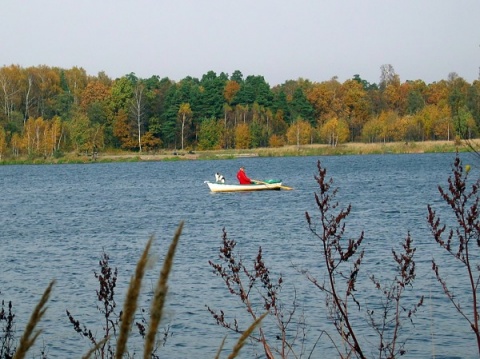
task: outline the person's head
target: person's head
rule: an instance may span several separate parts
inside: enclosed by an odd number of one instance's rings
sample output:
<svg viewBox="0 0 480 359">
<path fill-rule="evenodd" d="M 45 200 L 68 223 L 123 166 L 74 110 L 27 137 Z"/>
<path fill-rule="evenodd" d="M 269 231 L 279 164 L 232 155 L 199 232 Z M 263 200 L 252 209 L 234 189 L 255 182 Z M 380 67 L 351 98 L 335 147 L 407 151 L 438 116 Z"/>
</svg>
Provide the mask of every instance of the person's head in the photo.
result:
<svg viewBox="0 0 480 359">
<path fill-rule="evenodd" d="M 241 171 L 245 171 L 245 167 L 241 166 L 240 169 Z"/>
</svg>

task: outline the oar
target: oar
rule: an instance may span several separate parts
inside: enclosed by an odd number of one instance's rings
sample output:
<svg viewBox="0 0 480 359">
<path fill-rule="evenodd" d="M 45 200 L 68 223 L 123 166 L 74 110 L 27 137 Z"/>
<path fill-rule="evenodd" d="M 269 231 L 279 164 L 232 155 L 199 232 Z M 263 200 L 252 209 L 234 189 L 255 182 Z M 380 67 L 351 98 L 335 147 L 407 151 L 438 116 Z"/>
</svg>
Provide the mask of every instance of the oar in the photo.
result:
<svg viewBox="0 0 480 359">
<path fill-rule="evenodd" d="M 273 184 L 262 181 L 253 179 L 252 181 L 258 183 L 263 184 L 269 186 L 267 185 L 271 185 Z M 291 187 L 281 185 L 280 188 L 286 190 L 293 190 L 293 188 Z"/>
</svg>

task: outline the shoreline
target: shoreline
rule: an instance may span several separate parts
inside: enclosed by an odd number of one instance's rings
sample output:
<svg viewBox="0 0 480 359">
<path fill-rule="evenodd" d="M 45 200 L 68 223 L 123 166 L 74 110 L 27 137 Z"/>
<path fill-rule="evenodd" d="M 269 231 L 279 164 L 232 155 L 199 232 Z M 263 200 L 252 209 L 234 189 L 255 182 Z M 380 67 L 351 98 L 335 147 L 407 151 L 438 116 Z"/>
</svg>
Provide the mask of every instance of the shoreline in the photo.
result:
<svg viewBox="0 0 480 359">
<path fill-rule="evenodd" d="M 101 152 L 95 156 L 84 154 L 71 153 L 57 158 L 39 158 L 33 159 L 25 158 L 9 159 L 0 161 L 0 165 L 31 164 L 63 164 L 86 163 L 125 162 L 154 161 L 214 160 L 253 157 L 280 157 L 354 155 L 385 154 L 405 154 L 422 153 L 463 152 L 472 151 L 471 147 L 465 142 L 445 141 L 425 141 L 423 142 L 401 142 L 379 143 L 348 143 L 339 145 L 335 147 L 323 144 L 317 144 L 297 146 L 286 146 L 274 148 L 237 149 L 196 151 L 188 150 L 166 150 L 155 153 L 107 152 Z M 476 148 L 480 148 L 480 140 L 473 140 L 469 142 Z"/>
</svg>

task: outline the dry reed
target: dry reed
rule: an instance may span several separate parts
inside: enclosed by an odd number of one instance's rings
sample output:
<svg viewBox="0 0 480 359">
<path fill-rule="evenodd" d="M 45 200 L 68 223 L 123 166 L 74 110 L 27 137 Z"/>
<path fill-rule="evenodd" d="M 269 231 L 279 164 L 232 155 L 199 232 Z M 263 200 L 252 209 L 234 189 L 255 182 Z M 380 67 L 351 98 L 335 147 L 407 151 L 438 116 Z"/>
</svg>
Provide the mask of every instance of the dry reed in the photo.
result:
<svg viewBox="0 0 480 359">
<path fill-rule="evenodd" d="M 119 336 L 117 342 L 115 357 L 117 359 L 122 359 L 127 347 L 127 341 L 129 336 L 137 306 L 137 302 L 141 289 L 142 280 L 147 266 L 149 251 L 154 238 L 151 236 L 141 257 L 137 264 L 135 274 L 131 280 L 123 308 L 123 313 L 121 317 L 121 324 Z"/>
<path fill-rule="evenodd" d="M 161 319 L 168 289 L 167 281 L 173 265 L 173 260 L 176 249 L 183 227 L 184 222 L 182 220 L 177 229 L 166 256 L 160 274 L 151 307 L 150 321 L 145 341 L 144 355 L 144 359 L 150 359 L 153 351 L 157 332 Z"/>
<path fill-rule="evenodd" d="M 239 339 L 234 347 L 232 352 L 228 357 L 228 359 L 232 359 L 237 357 L 237 356 L 249 337 L 255 329 L 268 314 L 268 311 L 254 321 L 250 326 L 242 335 Z"/>
<path fill-rule="evenodd" d="M 224 346 L 224 344 L 226 340 L 226 336 L 225 335 L 220 345 L 220 347 L 219 347 L 215 356 L 215 359 L 219 359 L 220 357 L 221 352 Z"/>
<path fill-rule="evenodd" d="M 111 335 L 109 335 L 107 336 L 99 342 L 86 353 L 82 358 L 83 359 L 89 359 L 93 353 L 94 353 L 103 346 L 103 344 L 110 340 Z"/>
<path fill-rule="evenodd" d="M 35 308 L 26 327 L 15 354 L 13 359 L 23 359 L 28 351 L 33 345 L 35 341 L 40 334 L 41 333 L 41 329 L 33 333 L 37 325 L 45 313 L 47 308 L 45 306 L 49 299 L 55 281 L 51 281 L 49 285 L 42 296 L 40 301 Z"/>
</svg>

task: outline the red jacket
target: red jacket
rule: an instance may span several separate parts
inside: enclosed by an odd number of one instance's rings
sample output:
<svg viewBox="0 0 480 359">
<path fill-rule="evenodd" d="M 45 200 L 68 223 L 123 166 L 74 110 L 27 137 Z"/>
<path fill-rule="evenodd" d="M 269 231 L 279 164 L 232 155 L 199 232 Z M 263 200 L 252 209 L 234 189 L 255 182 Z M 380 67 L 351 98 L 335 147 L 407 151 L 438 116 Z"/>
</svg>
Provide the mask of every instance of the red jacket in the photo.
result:
<svg viewBox="0 0 480 359">
<path fill-rule="evenodd" d="M 250 184 L 252 183 L 251 179 L 247 176 L 244 170 L 240 169 L 237 173 L 237 178 L 240 184 Z"/>
</svg>

